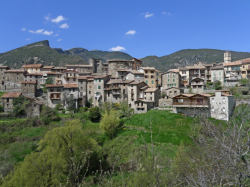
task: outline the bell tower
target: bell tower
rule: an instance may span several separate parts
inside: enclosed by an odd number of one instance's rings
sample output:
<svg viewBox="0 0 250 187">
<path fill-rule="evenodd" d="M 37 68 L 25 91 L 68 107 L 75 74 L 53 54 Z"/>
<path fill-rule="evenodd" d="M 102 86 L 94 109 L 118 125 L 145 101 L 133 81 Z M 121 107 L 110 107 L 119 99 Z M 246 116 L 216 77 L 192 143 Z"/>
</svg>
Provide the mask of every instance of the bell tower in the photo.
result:
<svg viewBox="0 0 250 187">
<path fill-rule="evenodd" d="M 227 51 L 224 53 L 224 63 L 228 63 L 231 62 L 231 52 Z"/>
</svg>

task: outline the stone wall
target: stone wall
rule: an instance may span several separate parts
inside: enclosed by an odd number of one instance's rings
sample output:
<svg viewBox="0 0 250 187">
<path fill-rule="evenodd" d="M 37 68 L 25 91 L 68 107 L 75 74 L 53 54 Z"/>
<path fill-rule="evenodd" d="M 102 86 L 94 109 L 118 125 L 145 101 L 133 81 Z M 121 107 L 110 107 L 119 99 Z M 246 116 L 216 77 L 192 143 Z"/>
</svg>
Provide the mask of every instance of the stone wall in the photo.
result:
<svg viewBox="0 0 250 187">
<path fill-rule="evenodd" d="M 27 117 L 33 117 L 37 116 L 40 117 L 41 107 L 42 106 L 34 102 L 31 102 L 25 105 L 25 111 L 27 115 Z"/>
<path fill-rule="evenodd" d="M 172 99 L 170 98 L 164 97 L 166 98 L 163 98 L 159 99 L 159 107 L 170 106 L 172 106 Z"/>
<path fill-rule="evenodd" d="M 235 99 L 236 106 L 240 105 L 241 104 L 249 104 L 250 106 L 250 99 Z"/>
<path fill-rule="evenodd" d="M 10 99 L 4 98 L 2 100 L 2 105 L 4 109 L 4 112 L 11 112 L 13 109 L 13 98 L 8 98 Z"/>
<path fill-rule="evenodd" d="M 215 93 L 215 90 L 214 89 L 208 90 L 204 90 L 200 89 L 196 90 L 198 89 L 192 89 L 192 93 L 199 93 L 206 94 L 211 93 Z M 189 89 L 184 89 L 184 93 L 187 94 L 189 94 Z"/>
<path fill-rule="evenodd" d="M 176 113 L 181 113 L 185 114 L 189 116 L 198 116 L 211 117 L 211 115 L 210 108 L 196 107 L 179 107 L 177 108 L 176 109 Z"/>
<path fill-rule="evenodd" d="M 239 82 L 225 82 L 224 81 L 223 86 L 228 87 L 235 87 L 237 83 L 239 86 Z"/>
<path fill-rule="evenodd" d="M 35 97 L 36 95 L 35 96 L 36 92 L 36 84 L 21 84 L 21 90 L 22 94 L 30 97 Z"/>
</svg>

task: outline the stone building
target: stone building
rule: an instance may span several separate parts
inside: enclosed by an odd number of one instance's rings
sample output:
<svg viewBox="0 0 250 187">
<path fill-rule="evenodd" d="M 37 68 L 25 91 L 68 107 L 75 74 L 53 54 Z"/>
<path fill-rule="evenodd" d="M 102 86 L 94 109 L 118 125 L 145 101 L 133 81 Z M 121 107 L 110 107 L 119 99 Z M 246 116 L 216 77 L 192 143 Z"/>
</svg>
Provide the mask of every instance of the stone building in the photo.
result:
<svg viewBox="0 0 250 187">
<path fill-rule="evenodd" d="M 78 72 L 79 73 L 86 73 L 86 72 L 90 73 L 94 73 L 94 70 L 92 65 L 66 65 L 68 71 L 69 70 L 74 70 Z"/>
<path fill-rule="evenodd" d="M 139 71 L 132 70 L 128 72 L 126 76 L 126 80 L 133 80 L 137 82 L 144 82 L 144 73 Z"/>
<path fill-rule="evenodd" d="M 90 58 L 89 63 L 89 65 L 93 67 L 93 69 L 92 73 L 104 73 L 103 70 L 103 64 L 101 59 Z"/>
<path fill-rule="evenodd" d="M 142 67 L 142 61 L 138 59 L 134 58 L 130 59 L 133 61 L 134 61 L 134 65 L 133 69 L 136 70 L 137 70 Z"/>
<path fill-rule="evenodd" d="M 146 88 L 148 89 L 144 90 L 144 100 L 145 102 L 149 102 L 152 103 L 152 108 L 157 107 L 158 107 L 158 103 L 160 95 L 160 92 L 158 88 Z"/>
<path fill-rule="evenodd" d="M 87 101 L 88 101 L 92 99 L 93 101 L 94 97 L 94 77 L 89 76 L 88 78 L 87 76 Z"/>
<path fill-rule="evenodd" d="M 24 81 L 36 81 L 37 83 L 37 89 L 40 89 L 45 82 L 44 83 L 43 73 L 32 73 L 28 74 L 24 74 Z"/>
<path fill-rule="evenodd" d="M 191 81 L 191 85 L 190 87 L 192 88 L 192 92 L 195 93 L 203 93 L 204 87 L 205 87 L 205 83 L 204 79 L 198 78 L 193 79 Z"/>
<path fill-rule="evenodd" d="M 23 70 L 25 70 L 29 73 L 37 73 L 41 71 L 42 71 L 43 65 L 41 64 L 26 64 L 28 65 L 24 65 L 22 66 Z"/>
<path fill-rule="evenodd" d="M 64 84 L 64 91 L 63 96 L 62 96 L 65 101 L 68 99 L 72 99 L 71 98 L 73 99 L 75 104 L 75 108 L 78 109 L 79 105 L 78 98 L 79 100 L 79 92 L 78 85 L 76 84 Z M 68 104 L 66 101 L 64 104 L 63 102 L 65 109 L 67 109 L 68 105 Z"/>
<path fill-rule="evenodd" d="M 65 67 L 53 67 L 51 70 L 51 72 L 56 72 L 60 73 L 67 70 L 67 68 Z"/>
<path fill-rule="evenodd" d="M 231 52 L 230 52 L 227 50 L 224 54 L 224 63 L 230 63 L 231 61 Z"/>
<path fill-rule="evenodd" d="M 187 67 L 189 70 L 189 84 L 190 84 L 192 79 L 198 78 L 202 78 L 205 82 L 205 74 L 206 76 L 205 71 L 206 69 L 203 63 L 199 62 L 199 63 L 193 65 L 195 66 L 187 66 Z"/>
<path fill-rule="evenodd" d="M 52 78 L 53 84 L 63 84 L 62 79 L 62 73 L 60 72 L 49 72 L 48 71 L 47 76 L 48 77 L 44 76 L 45 80 L 49 78 Z"/>
<path fill-rule="evenodd" d="M 179 88 L 173 87 L 169 87 L 171 88 L 164 89 L 163 94 L 164 92 L 166 96 L 169 97 L 173 97 L 181 94 L 184 93 L 184 90 Z"/>
<path fill-rule="evenodd" d="M 156 73 L 156 81 L 157 87 L 161 87 L 162 86 L 162 82 L 161 75 L 162 75 L 161 71 L 157 70 L 155 71 Z"/>
<path fill-rule="evenodd" d="M 60 84 L 62 85 L 56 84 L 58 85 L 46 85 L 47 91 L 47 106 L 52 107 L 50 108 L 55 108 L 56 105 L 60 103 L 62 104 L 62 94 L 64 85 Z"/>
<path fill-rule="evenodd" d="M 78 81 L 79 97 L 79 105 L 81 106 L 85 106 L 85 105 L 87 101 L 87 77 L 78 77 Z"/>
<path fill-rule="evenodd" d="M 78 72 L 75 70 L 66 70 L 68 71 L 63 71 L 62 74 L 62 83 L 65 84 L 77 84 L 78 82 L 78 78 L 77 80 L 78 76 Z"/>
<path fill-rule="evenodd" d="M 107 75 L 99 75 L 101 76 L 96 76 L 94 77 L 93 88 L 93 105 L 98 107 L 100 102 L 104 102 L 105 100 L 105 96 L 104 91 L 105 91 L 104 87 L 105 89 L 105 84 L 107 83 L 109 79 Z"/>
<path fill-rule="evenodd" d="M 144 78 L 145 82 L 148 86 L 152 88 L 156 88 L 157 87 L 156 76 L 155 68 L 151 67 L 144 67 L 141 69 L 138 70 L 144 73 Z"/>
<path fill-rule="evenodd" d="M 41 68 L 41 72 L 45 73 L 50 72 L 53 70 L 51 69 L 55 67 L 53 66 L 44 66 Z"/>
<path fill-rule="evenodd" d="M 238 61 L 223 63 L 225 74 L 225 80 L 229 82 L 235 82 L 239 81 L 242 77 L 241 76 L 241 71 L 242 61 L 240 60 Z"/>
<path fill-rule="evenodd" d="M 221 120 L 225 120 L 227 121 L 229 120 L 235 106 L 234 96 L 227 94 L 223 93 L 223 91 L 216 91 L 214 95 L 210 97 L 211 113 L 211 117 Z"/>
<path fill-rule="evenodd" d="M 115 77 L 116 73 L 116 69 L 121 69 L 134 70 L 134 61 L 124 60 L 108 60 L 108 70 L 109 68 L 108 74 L 112 76 L 110 77 Z"/>
<path fill-rule="evenodd" d="M 242 61 L 241 72 L 242 78 L 250 78 L 250 58 L 246 58 L 248 59 L 244 59 L 240 60 Z"/>
<path fill-rule="evenodd" d="M 14 98 L 18 98 L 21 94 L 20 92 L 12 93 L 14 92 L 6 92 L 6 94 L 5 92 L 1 98 L 2 100 L 2 105 L 4 109 L 4 112 L 12 112 L 13 108 L 13 100 Z"/>
<path fill-rule="evenodd" d="M 4 87 L 5 89 L 4 84 L 5 80 L 5 76 L 4 72 L 7 70 L 9 70 L 11 69 L 7 66 L 0 66 L 0 83 L 1 81 L 0 86 L 0 91 L 5 91 L 5 90 Z"/>
<path fill-rule="evenodd" d="M 222 66 L 214 66 L 216 67 L 212 67 L 211 70 L 211 82 L 215 82 L 216 80 L 220 81 L 222 86 L 223 86 L 224 82 L 224 67 Z"/>
<path fill-rule="evenodd" d="M 22 95 L 23 95 L 34 98 L 36 95 L 37 86 L 37 82 L 35 81 L 22 81 L 21 84 L 21 91 Z"/>
<path fill-rule="evenodd" d="M 181 74 L 181 86 L 183 86 L 187 87 L 189 84 L 189 69 L 185 67 L 180 67 L 179 70 L 180 76 Z"/>
<path fill-rule="evenodd" d="M 210 82 L 214 82 L 212 81 L 211 72 L 211 68 L 215 67 L 214 66 L 214 64 L 204 64 L 205 68 L 205 83 Z"/>
<path fill-rule="evenodd" d="M 169 70 L 167 73 L 163 73 L 162 76 L 162 84 L 161 91 L 163 91 L 169 88 L 173 87 L 180 88 L 181 84 L 181 77 L 179 73 L 179 72 Z"/>
<path fill-rule="evenodd" d="M 21 92 L 21 82 L 24 81 L 25 74 L 27 74 L 27 71 L 23 70 L 6 70 L 4 73 L 5 80 L 4 85 L 4 90 L 8 92 Z"/>
<path fill-rule="evenodd" d="M 211 95 L 209 94 L 180 94 L 180 95 L 173 97 L 173 102 L 174 112 L 177 113 L 182 113 L 191 116 L 199 116 L 201 115 L 207 117 L 211 117 L 210 108 L 210 99 Z"/>
<path fill-rule="evenodd" d="M 30 102 L 29 103 L 25 105 L 25 112 L 28 118 L 29 117 L 40 117 L 40 115 L 42 107 L 43 104 L 38 101 L 30 100 Z"/>
<path fill-rule="evenodd" d="M 108 74 L 109 70 L 108 69 L 108 63 L 103 63 L 102 66 L 103 66 L 102 69 L 102 73 L 104 74 Z"/>
<path fill-rule="evenodd" d="M 123 69 L 116 69 L 115 74 L 115 76 L 114 77 L 110 77 L 112 78 L 124 80 L 126 79 L 126 74 L 127 74 L 129 70 Z"/>
</svg>

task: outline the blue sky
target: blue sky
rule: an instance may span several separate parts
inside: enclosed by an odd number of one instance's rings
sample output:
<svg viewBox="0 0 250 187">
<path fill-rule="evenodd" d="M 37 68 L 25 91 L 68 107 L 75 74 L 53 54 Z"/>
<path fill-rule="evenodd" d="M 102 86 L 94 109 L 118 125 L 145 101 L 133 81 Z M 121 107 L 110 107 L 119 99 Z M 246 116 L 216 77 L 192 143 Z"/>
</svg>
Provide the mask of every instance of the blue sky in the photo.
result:
<svg viewBox="0 0 250 187">
<path fill-rule="evenodd" d="M 105 51 L 120 50 L 129 54 L 134 57 L 139 58 L 151 55 L 162 56 L 167 55 L 182 49 L 192 49 L 207 48 L 240 51 L 249 52 L 250 34 L 249 13 L 250 1 L 244 0 L 239 1 L 223 0 L 117 0 L 73 0 L 69 1 L 61 0 L 2 0 L 0 3 L 0 53 L 4 52 L 35 42 L 43 40 L 49 40 L 51 48 L 57 48 L 61 47 L 64 50 L 76 47 L 81 47 L 90 50 L 96 49 Z"/>
</svg>

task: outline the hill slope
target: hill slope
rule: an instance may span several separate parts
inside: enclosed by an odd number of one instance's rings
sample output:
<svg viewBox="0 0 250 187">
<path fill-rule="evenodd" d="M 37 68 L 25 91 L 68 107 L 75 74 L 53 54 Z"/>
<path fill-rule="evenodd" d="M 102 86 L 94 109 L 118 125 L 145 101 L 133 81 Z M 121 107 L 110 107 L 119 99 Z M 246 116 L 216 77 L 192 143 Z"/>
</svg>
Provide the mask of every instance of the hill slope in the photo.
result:
<svg viewBox="0 0 250 187">
<path fill-rule="evenodd" d="M 168 69 L 182 67 L 188 65 L 192 65 L 200 61 L 207 63 L 223 62 L 224 60 L 224 50 L 208 49 L 187 49 L 185 50 L 181 50 L 172 54 L 160 57 L 154 56 L 148 56 L 139 60 L 143 60 L 143 66 L 152 66 L 159 70 L 163 71 L 167 71 Z M 231 51 L 232 57 L 232 61 L 238 60 L 250 57 L 250 53 L 246 52 L 239 52 Z"/>
</svg>

